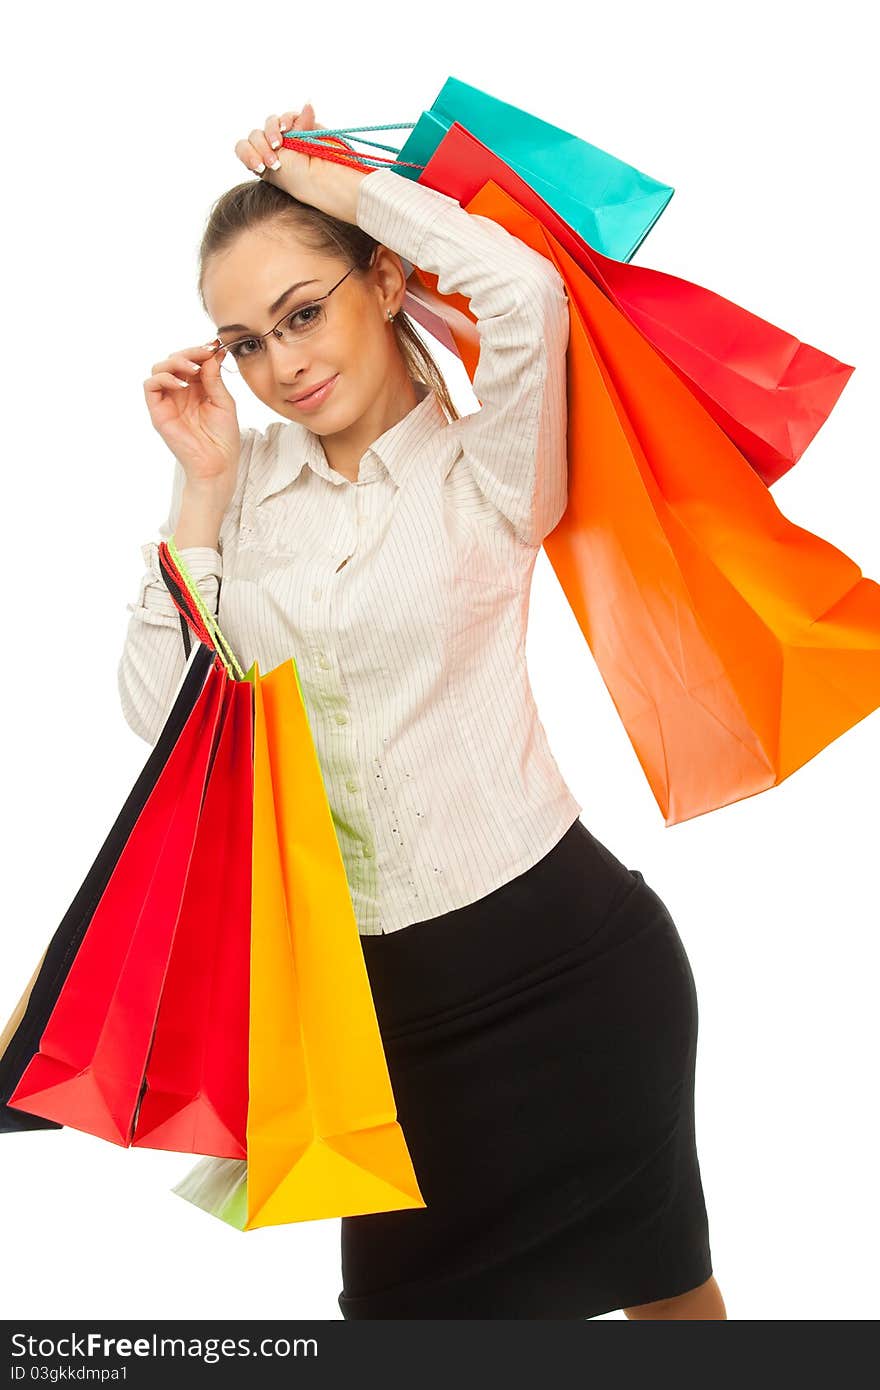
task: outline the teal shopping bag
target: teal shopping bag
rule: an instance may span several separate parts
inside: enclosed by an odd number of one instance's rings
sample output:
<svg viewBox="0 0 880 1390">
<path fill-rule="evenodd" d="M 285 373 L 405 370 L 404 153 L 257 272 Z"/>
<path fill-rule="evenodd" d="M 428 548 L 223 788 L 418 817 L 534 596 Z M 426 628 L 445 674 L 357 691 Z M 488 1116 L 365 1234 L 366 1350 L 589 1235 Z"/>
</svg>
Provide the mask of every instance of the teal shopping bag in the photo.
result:
<svg viewBox="0 0 880 1390">
<path fill-rule="evenodd" d="M 619 261 L 629 261 L 669 202 L 674 189 L 570 133 L 450 76 L 428 111 L 423 112 L 398 156 L 419 166 L 426 165 L 451 125 L 457 122 L 491 150 L 531 186 L 591 247 Z M 396 171 L 417 181 L 421 169 L 399 167 Z"/>
</svg>

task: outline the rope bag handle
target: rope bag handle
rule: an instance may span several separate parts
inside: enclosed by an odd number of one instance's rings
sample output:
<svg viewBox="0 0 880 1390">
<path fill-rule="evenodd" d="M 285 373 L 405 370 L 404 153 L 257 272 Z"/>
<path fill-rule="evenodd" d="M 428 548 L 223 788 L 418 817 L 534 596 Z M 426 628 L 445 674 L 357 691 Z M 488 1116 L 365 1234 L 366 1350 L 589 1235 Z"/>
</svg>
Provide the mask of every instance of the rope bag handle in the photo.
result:
<svg viewBox="0 0 880 1390">
<path fill-rule="evenodd" d="M 282 132 L 282 146 L 291 149 L 299 147 L 299 152 L 355 167 L 395 167 L 422 170 L 427 166 L 411 161 L 368 155 L 355 150 L 349 142 L 342 139 L 343 135 L 355 135 L 358 143 L 390 152 L 397 157 L 400 152 L 393 146 L 367 139 L 359 133 L 366 131 L 375 132 L 403 129 L 414 130 L 415 123 L 402 122 L 381 125 L 332 128 L 319 127 L 314 130 Z"/>
<path fill-rule="evenodd" d="M 188 657 L 191 649 L 189 631 L 202 643 L 215 653 L 231 678 L 242 680 L 245 674 L 230 644 L 223 634 L 214 615 L 210 613 L 172 537 L 157 546 L 160 571 L 180 616 L 185 649 Z"/>
</svg>

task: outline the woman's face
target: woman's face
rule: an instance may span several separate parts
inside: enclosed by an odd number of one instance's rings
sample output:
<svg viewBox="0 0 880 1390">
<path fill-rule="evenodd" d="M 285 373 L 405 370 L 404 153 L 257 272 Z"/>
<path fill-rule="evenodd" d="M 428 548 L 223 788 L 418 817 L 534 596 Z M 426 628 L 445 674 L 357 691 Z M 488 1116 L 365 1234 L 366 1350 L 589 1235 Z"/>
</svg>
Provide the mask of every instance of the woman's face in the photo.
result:
<svg viewBox="0 0 880 1390">
<path fill-rule="evenodd" d="M 306 424 L 316 434 L 327 435 L 348 429 L 369 409 L 402 362 L 387 312 L 396 313 L 405 295 L 405 279 L 400 257 L 380 245 L 369 270 L 351 272 L 323 303 L 326 317 L 322 327 L 300 340 L 286 342 L 270 333 L 247 368 L 242 357 L 238 364 L 247 385 L 263 403 L 284 417 Z M 288 313 L 327 293 L 350 267 L 342 258 L 309 249 L 286 228 L 265 227 L 242 233 L 228 250 L 211 258 L 204 273 L 203 290 L 206 306 L 223 342 L 265 333 Z M 290 399 L 334 377 L 336 382 L 323 402 L 307 410 Z M 297 286 L 275 307 L 277 300 L 293 286 Z"/>
</svg>

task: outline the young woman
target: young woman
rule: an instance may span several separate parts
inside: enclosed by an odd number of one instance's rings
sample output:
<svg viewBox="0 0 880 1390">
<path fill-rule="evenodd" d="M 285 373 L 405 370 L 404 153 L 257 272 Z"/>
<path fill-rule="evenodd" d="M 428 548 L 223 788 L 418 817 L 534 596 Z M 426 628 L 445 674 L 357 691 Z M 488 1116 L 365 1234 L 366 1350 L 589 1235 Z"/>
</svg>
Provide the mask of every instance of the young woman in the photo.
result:
<svg viewBox="0 0 880 1390">
<path fill-rule="evenodd" d="M 630 1318 L 725 1318 L 713 1272 L 693 1122 L 698 1003 L 690 965 L 672 918 L 657 893 L 590 833 L 552 755 L 530 691 L 524 653 L 530 584 L 537 552 L 566 509 L 566 292 L 554 266 L 499 226 L 389 169 L 360 170 L 279 148 L 282 130 L 316 128 L 310 106 L 269 120 L 234 148 L 260 180 L 233 187 L 215 203 L 201 243 L 199 291 L 218 338 L 157 361 L 144 387 L 151 420 L 177 459 L 170 512 L 159 534 L 173 538 L 239 659 L 267 671 L 295 655 L 349 884 L 398 1112 L 427 1207 L 342 1218 L 342 1314 L 347 1318 L 581 1318 L 623 1308 Z M 121 701 L 131 728 L 153 743 L 167 716 L 186 661 L 179 622 L 150 541 L 119 667 Z M 439 292 L 466 296 L 477 319 L 482 349 L 473 387 L 482 408 L 460 418 L 434 362 L 403 311 L 406 260 L 438 276 Z M 262 432 L 239 428 L 228 371 L 282 418 Z"/>
</svg>

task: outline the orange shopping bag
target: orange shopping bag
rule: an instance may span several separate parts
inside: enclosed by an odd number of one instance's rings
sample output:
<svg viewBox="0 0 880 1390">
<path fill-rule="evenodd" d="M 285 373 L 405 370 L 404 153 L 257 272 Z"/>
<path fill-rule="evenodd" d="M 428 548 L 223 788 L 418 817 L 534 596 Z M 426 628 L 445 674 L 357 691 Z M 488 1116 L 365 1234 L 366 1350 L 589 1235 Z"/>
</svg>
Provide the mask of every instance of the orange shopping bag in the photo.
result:
<svg viewBox="0 0 880 1390">
<path fill-rule="evenodd" d="M 672 368 L 535 217 L 491 180 L 465 205 L 468 212 L 490 218 L 552 261 L 564 280 L 569 298 L 568 395 L 569 500 L 565 514 L 543 545 L 602 676 L 668 826 L 774 787 L 880 705 L 880 586 L 834 545 L 787 520 L 753 468 Z M 437 277 L 418 270 L 472 380 L 479 355 L 467 299 L 438 293 Z"/>
</svg>

